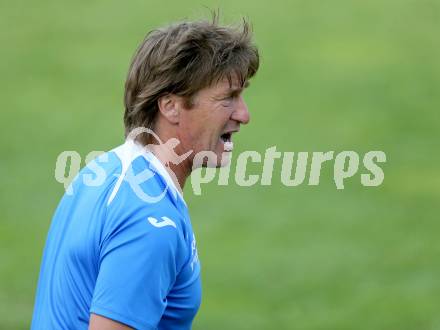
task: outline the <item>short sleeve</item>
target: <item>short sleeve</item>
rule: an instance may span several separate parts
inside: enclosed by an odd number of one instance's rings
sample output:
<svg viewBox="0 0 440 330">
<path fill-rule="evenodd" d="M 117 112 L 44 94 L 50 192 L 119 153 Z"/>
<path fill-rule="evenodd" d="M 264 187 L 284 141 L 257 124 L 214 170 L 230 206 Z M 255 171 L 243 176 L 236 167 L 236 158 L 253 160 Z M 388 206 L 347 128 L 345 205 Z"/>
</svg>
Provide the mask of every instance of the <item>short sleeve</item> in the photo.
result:
<svg viewBox="0 0 440 330">
<path fill-rule="evenodd" d="M 109 318 L 137 329 L 156 329 L 166 307 L 166 297 L 175 282 L 178 271 L 179 236 L 177 227 L 172 225 L 156 226 L 147 219 L 160 219 L 160 216 L 149 217 L 144 214 L 115 225 L 111 232 L 105 237 L 101 245 L 98 275 L 93 295 L 90 312 Z"/>
</svg>

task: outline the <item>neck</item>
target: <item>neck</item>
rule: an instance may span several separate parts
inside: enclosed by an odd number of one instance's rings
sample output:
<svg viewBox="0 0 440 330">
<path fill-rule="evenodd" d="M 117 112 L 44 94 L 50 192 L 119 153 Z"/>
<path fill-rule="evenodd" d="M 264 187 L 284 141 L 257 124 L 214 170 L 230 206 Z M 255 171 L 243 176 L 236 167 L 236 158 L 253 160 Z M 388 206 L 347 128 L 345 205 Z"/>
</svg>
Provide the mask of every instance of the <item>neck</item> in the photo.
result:
<svg viewBox="0 0 440 330">
<path fill-rule="evenodd" d="M 178 129 L 177 125 L 171 125 L 168 121 L 163 119 L 160 114 L 156 121 L 153 130 L 160 140 L 159 142 L 154 136 L 148 147 L 151 151 L 159 160 L 164 166 L 175 184 L 182 193 L 187 177 L 191 174 L 192 168 L 192 159 L 194 155 L 186 150 L 178 138 L 179 138 Z"/>
<path fill-rule="evenodd" d="M 164 144 L 160 145 L 149 145 L 149 149 L 164 166 L 167 171 L 178 189 L 182 192 L 187 178 L 191 172 L 191 167 L 188 160 L 186 159 L 180 162 L 178 158 L 177 150 L 175 150 L 164 142 Z"/>
<path fill-rule="evenodd" d="M 186 180 L 189 176 L 191 172 L 186 169 L 186 167 L 172 164 L 170 165 L 170 169 L 168 168 L 166 169 L 175 173 L 175 176 L 177 180 L 177 184 L 181 191 L 181 193 L 183 189 L 186 182 Z"/>
<path fill-rule="evenodd" d="M 159 142 L 155 137 L 147 146 L 148 148 L 158 159 L 162 163 L 172 179 L 174 183 L 182 193 L 187 177 L 191 174 L 192 168 L 192 152 L 188 152 L 184 149 L 177 136 L 176 132 L 168 127 L 163 127 L 164 125 L 160 121 L 156 124 L 155 131 L 160 140 Z"/>
</svg>

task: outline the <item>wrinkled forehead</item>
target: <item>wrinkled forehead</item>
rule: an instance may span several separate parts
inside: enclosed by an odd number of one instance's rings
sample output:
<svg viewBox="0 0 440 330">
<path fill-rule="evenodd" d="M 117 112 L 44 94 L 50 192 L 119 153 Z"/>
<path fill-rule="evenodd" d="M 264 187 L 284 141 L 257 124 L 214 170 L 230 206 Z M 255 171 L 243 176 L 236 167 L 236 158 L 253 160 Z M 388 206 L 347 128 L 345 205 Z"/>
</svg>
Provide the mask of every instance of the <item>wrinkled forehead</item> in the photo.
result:
<svg viewBox="0 0 440 330">
<path fill-rule="evenodd" d="M 197 103 L 197 100 L 208 98 L 209 99 L 216 99 L 230 95 L 236 95 L 241 93 L 249 84 L 247 80 L 243 82 L 238 75 L 234 75 L 225 76 L 213 82 L 211 85 L 200 90 L 194 95 L 193 101 Z"/>
<path fill-rule="evenodd" d="M 214 83 L 212 87 L 217 90 L 223 91 L 234 90 L 241 90 L 245 88 L 250 84 L 247 80 L 243 81 L 239 79 L 237 75 L 230 75 L 232 76 L 222 78 L 215 83 Z"/>
</svg>

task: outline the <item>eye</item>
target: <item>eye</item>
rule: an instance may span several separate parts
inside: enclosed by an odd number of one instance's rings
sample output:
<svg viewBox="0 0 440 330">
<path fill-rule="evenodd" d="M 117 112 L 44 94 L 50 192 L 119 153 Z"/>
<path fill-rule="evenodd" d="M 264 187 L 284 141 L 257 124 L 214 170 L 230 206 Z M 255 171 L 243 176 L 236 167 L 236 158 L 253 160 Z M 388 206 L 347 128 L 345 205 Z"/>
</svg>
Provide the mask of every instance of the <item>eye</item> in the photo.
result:
<svg viewBox="0 0 440 330">
<path fill-rule="evenodd" d="M 224 107 L 230 107 L 232 104 L 235 98 L 233 96 L 229 96 L 227 97 L 222 99 L 221 104 Z"/>
</svg>

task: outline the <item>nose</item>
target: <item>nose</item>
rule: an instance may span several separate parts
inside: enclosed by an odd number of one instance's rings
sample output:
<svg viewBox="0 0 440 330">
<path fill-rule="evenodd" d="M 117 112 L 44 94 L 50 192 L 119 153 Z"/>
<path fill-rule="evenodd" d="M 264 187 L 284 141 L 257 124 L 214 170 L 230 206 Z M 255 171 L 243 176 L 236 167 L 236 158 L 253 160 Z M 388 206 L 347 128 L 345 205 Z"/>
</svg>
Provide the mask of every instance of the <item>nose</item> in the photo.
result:
<svg viewBox="0 0 440 330">
<path fill-rule="evenodd" d="M 250 120 L 250 114 L 248 110 L 248 108 L 242 96 L 240 96 L 238 102 L 236 109 L 234 111 L 231 116 L 231 119 L 236 121 L 240 123 L 241 124 L 248 124 Z"/>
</svg>

